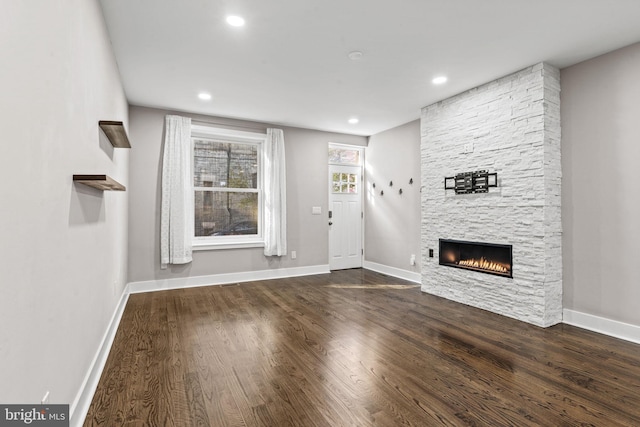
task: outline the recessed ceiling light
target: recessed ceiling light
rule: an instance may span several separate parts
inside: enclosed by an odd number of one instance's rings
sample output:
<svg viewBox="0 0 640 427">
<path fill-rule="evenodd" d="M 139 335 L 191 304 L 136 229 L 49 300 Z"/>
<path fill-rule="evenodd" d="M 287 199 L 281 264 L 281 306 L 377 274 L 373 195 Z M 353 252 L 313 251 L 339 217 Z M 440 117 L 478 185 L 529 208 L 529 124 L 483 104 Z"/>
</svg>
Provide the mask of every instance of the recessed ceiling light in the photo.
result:
<svg viewBox="0 0 640 427">
<path fill-rule="evenodd" d="M 227 17 L 226 20 L 229 25 L 236 27 L 240 27 L 245 25 L 245 21 L 243 17 L 233 15 Z"/>
<path fill-rule="evenodd" d="M 353 124 L 357 124 L 359 121 L 359 119 L 354 117 L 348 120 L 348 123 Z"/>
<path fill-rule="evenodd" d="M 363 52 L 359 51 L 353 51 L 348 54 L 349 59 L 354 60 L 360 60 L 363 56 Z"/>
<path fill-rule="evenodd" d="M 446 76 L 439 76 L 434 78 L 433 77 L 432 83 L 437 85 L 445 83 L 448 80 Z"/>
<path fill-rule="evenodd" d="M 208 93 L 202 92 L 203 93 L 199 93 L 198 96 L 199 99 L 207 101 L 212 99 L 212 95 Z"/>
</svg>

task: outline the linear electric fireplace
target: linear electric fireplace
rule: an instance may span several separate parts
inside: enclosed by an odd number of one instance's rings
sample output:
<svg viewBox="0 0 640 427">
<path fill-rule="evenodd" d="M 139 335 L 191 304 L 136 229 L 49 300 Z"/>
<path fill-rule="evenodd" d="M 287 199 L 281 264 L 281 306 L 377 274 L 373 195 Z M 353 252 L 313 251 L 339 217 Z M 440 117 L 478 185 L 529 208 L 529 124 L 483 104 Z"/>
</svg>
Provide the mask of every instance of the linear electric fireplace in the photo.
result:
<svg viewBox="0 0 640 427">
<path fill-rule="evenodd" d="M 439 239 L 439 264 L 441 265 L 469 270 L 506 277 L 512 277 L 512 245 Z"/>
</svg>

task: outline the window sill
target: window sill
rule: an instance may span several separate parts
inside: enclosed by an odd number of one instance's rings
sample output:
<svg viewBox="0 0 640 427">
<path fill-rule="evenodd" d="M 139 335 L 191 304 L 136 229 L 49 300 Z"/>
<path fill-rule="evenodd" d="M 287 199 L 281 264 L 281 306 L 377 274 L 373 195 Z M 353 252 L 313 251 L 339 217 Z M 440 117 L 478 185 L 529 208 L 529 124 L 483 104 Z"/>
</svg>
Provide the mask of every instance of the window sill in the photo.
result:
<svg viewBox="0 0 640 427">
<path fill-rule="evenodd" d="M 232 242 L 222 242 L 218 243 L 206 242 L 194 242 L 192 246 L 192 250 L 195 251 L 219 250 L 230 249 L 255 248 L 260 247 L 264 247 L 264 241 L 260 240 L 250 240 L 252 241 Z"/>
</svg>

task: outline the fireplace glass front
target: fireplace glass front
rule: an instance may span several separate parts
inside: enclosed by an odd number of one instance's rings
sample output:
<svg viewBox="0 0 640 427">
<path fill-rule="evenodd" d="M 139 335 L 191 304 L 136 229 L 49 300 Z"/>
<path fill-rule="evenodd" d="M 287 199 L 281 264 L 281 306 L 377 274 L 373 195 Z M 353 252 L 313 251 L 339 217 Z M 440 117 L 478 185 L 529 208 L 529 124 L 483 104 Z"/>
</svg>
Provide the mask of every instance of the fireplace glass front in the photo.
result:
<svg viewBox="0 0 640 427">
<path fill-rule="evenodd" d="M 445 266 L 464 269 L 507 277 L 512 277 L 512 245 L 499 244 L 441 239 L 439 241 L 439 264 Z"/>
</svg>

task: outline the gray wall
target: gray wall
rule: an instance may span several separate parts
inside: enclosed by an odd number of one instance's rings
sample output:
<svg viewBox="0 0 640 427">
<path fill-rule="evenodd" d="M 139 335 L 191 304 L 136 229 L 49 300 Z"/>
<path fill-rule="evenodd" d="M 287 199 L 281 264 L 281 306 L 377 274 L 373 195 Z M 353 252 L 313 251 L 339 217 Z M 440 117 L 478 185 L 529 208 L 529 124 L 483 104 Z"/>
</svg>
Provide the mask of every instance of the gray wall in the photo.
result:
<svg viewBox="0 0 640 427">
<path fill-rule="evenodd" d="M 563 198 L 564 308 L 633 324 L 640 325 L 640 262 L 640 190 L 638 186 L 638 173 L 640 162 L 640 44 L 636 44 L 565 69 L 561 72 L 562 90 L 562 120 Z"/>
<path fill-rule="evenodd" d="M 329 142 L 343 143 L 363 146 L 367 144 L 365 137 L 331 133 L 298 128 L 275 126 L 259 123 L 172 112 L 221 127 L 263 131 L 268 127 L 278 127 L 284 130 L 287 171 L 287 185 L 288 251 L 297 251 L 297 259 L 270 257 L 264 257 L 262 248 L 219 250 L 194 252 L 193 262 L 182 266 L 170 266 L 165 270 L 160 269 L 159 258 L 159 229 L 161 166 L 164 120 L 167 111 L 149 108 L 132 106 L 130 110 L 131 138 L 136 147 L 131 154 L 131 179 L 129 188 L 131 200 L 129 215 L 129 281 L 134 282 L 264 270 L 275 268 L 287 268 L 324 265 L 328 265 L 328 234 L 326 213 L 328 204 L 328 179 L 327 150 Z M 311 215 L 312 206 L 321 206 L 323 215 Z"/>
<path fill-rule="evenodd" d="M 98 120 L 127 120 L 127 105 L 98 1 L 70 0 L 61 2 L 4 1 L 0 21 L 0 50 L 3 59 L 0 68 L 0 110 L 3 152 L 0 158 L 0 179 L 2 183 L 0 213 L 0 403 L 38 403 L 48 389 L 51 403 L 73 403 L 126 283 L 128 192 L 103 192 L 72 183 L 73 173 L 107 174 L 124 184 L 128 184 L 128 150 L 112 148 L 98 130 Z"/>
<path fill-rule="evenodd" d="M 368 261 L 417 273 L 420 272 L 420 162 L 419 154 L 420 146 L 420 121 L 416 120 L 370 137 L 366 152 L 365 183 L 366 187 L 365 204 L 365 257 Z M 411 266 L 409 261 L 412 254 L 416 255 L 416 265 Z M 393 187 L 389 187 L 390 180 L 394 183 Z M 380 196 L 381 189 L 385 192 L 384 196 Z M 401 187 L 403 191 L 401 196 L 398 191 Z M 414 184 L 408 184 L 412 177 Z M 374 182 L 377 188 L 371 187 Z"/>
</svg>

